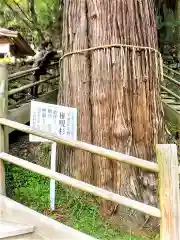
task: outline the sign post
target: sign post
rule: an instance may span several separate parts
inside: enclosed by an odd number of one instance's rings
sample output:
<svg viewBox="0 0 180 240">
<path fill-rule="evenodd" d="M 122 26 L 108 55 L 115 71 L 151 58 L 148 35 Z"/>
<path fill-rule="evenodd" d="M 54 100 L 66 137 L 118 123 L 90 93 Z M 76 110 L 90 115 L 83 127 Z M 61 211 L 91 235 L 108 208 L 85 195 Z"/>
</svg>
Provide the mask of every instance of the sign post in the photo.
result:
<svg viewBox="0 0 180 240">
<path fill-rule="evenodd" d="M 36 101 L 32 100 L 34 101 L 31 101 L 30 124 L 31 127 L 37 130 L 48 132 L 57 136 L 58 137 L 63 138 L 69 140 L 77 140 L 77 109 L 75 108 L 68 107 L 40 102 Z M 51 179 L 50 184 L 50 207 L 53 212 L 55 209 L 55 180 Z M 56 152 L 57 144 L 54 142 L 52 142 L 51 147 L 51 169 L 52 171 L 56 171 Z M 49 140 L 41 138 L 36 136 L 30 135 L 28 139 L 32 142 L 50 142 Z"/>
<path fill-rule="evenodd" d="M 51 179 L 50 182 L 50 206 L 52 211 L 56 210 L 55 209 L 55 180 Z M 51 145 L 51 169 L 52 171 L 56 171 L 56 151 L 57 145 L 54 141 Z"/>
</svg>

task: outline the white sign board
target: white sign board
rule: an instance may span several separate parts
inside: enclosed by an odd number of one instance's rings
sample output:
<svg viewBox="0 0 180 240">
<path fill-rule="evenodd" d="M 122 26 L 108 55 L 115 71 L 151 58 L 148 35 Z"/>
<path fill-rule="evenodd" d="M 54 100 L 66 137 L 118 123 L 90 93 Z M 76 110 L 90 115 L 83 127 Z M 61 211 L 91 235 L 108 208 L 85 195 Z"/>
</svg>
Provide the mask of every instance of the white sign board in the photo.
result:
<svg viewBox="0 0 180 240">
<path fill-rule="evenodd" d="M 0 53 L 3 54 L 1 53 L 5 54 L 10 52 L 10 46 L 7 42 L 7 44 L 0 44 Z"/>
<path fill-rule="evenodd" d="M 40 102 L 32 100 L 31 103 L 30 124 L 30 126 L 34 129 L 46 132 L 48 132 L 57 136 L 61 138 L 76 140 L 77 138 L 77 109 L 75 108 L 68 107 Z M 32 142 L 49 142 L 49 140 L 38 137 L 31 135 L 30 134 L 29 140 Z"/>
<path fill-rule="evenodd" d="M 35 101 L 31 101 L 30 124 L 31 127 L 37 130 L 48 132 L 57 136 L 63 138 L 71 140 L 76 140 L 77 138 L 77 109 L 68 107 L 51 104 Z M 51 179 L 50 184 L 50 206 L 52 211 L 55 210 L 55 180 Z M 56 170 L 56 143 L 54 142 L 51 147 L 51 170 L 55 172 Z M 49 140 L 34 136 L 35 135 L 30 135 L 29 140 L 32 142 L 49 142 Z"/>
</svg>

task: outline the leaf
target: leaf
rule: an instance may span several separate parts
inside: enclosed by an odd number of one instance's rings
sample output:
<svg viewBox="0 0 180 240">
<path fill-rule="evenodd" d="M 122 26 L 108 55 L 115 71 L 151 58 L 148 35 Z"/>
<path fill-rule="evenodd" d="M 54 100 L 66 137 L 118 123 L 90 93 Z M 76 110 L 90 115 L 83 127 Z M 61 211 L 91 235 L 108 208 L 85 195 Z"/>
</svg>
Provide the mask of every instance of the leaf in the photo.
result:
<svg viewBox="0 0 180 240">
<path fill-rule="evenodd" d="M 3 27 L 7 28 L 11 27 L 15 30 L 19 31 L 27 38 L 33 35 L 33 39 L 36 43 L 40 38 L 41 33 L 45 31 L 53 22 L 54 21 L 58 11 L 59 11 L 59 0 L 43 0 L 45 1 L 35 0 L 34 3 L 34 7 L 36 14 L 36 18 L 32 16 L 29 7 L 29 0 L 1 0 L 0 3 L 0 27 Z"/>
</svg>

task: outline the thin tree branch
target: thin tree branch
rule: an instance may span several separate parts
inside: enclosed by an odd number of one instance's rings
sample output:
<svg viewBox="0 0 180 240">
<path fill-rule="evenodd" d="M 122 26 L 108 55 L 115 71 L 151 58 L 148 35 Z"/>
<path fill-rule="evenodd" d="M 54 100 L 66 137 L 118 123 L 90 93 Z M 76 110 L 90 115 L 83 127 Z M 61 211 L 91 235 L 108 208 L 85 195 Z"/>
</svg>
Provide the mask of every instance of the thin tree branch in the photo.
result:
<svg viewBox="0 0 180 240">
<path fill-rule="evenodd" d="M 27 20 L 33 24 L 33 22 L 31 20 L 21 7 L 15 0 L 13 0 L 14 4 L 18 7 L 21 12 L 26 18 Z"/>
<path fill-rule="evenodd" d="M 21 12 L 26 18 L 33 26 L 38 32 L 41 38 L 44 40 L 44 38 L 43 34 L 41 30 L 38 26 L 37 16 L 36 15 L 35 10 L 33 13 L 35 14 L 31 16 L 33 17 L 34 15 L 35 19 L 35 24 L 24 11 L 18 3 L 14 0 L 13 0 L 14 4 L 18 7 Z"/>
<path fill-rule="evenodd" d="M 22 21 L 31 29 L 31 26 L 28 21 L 27 21 L 22 17 L 18 14 L 18 12 L 13 9 L 7 2 L 6 0 L 3 0 L 4 4 L 12 11 L 12 13 Z"/>
</svg>

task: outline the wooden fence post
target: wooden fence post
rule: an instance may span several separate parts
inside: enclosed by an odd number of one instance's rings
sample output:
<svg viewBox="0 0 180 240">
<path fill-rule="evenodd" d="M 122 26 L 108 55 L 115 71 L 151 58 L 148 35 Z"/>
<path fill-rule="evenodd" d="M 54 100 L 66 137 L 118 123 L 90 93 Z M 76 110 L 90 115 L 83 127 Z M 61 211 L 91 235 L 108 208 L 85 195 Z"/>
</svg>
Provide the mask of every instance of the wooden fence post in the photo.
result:
<svg viewBox="0 0 180 240">
<path fill-rule="evenodd" d="M 159 167 L 159 193 L 160 203 L 161 217 L 160 236 L 160 240 L 180 240 L 180 210 L 179 187 L 179 178 L 178 167 L 177 146 L 174 144 L 162 144 L 156 146 L 157 159 Z"/>
<path fill-rule="evenodd" d="M 7 69 L 6 64 L 0 64 L 0 118 L 4 118 L 7 116 L 8 106 L 8 80 Z M 7 150 L 8 141 L 7 128 L 1 125 L 0 126 L 0 152 L 5 152 L 3 151 Z M 0 158 L 0 194 L 6 195 L 5 194 L 5 175 L 4 164 L 2 160 Z"/>
</svg>

